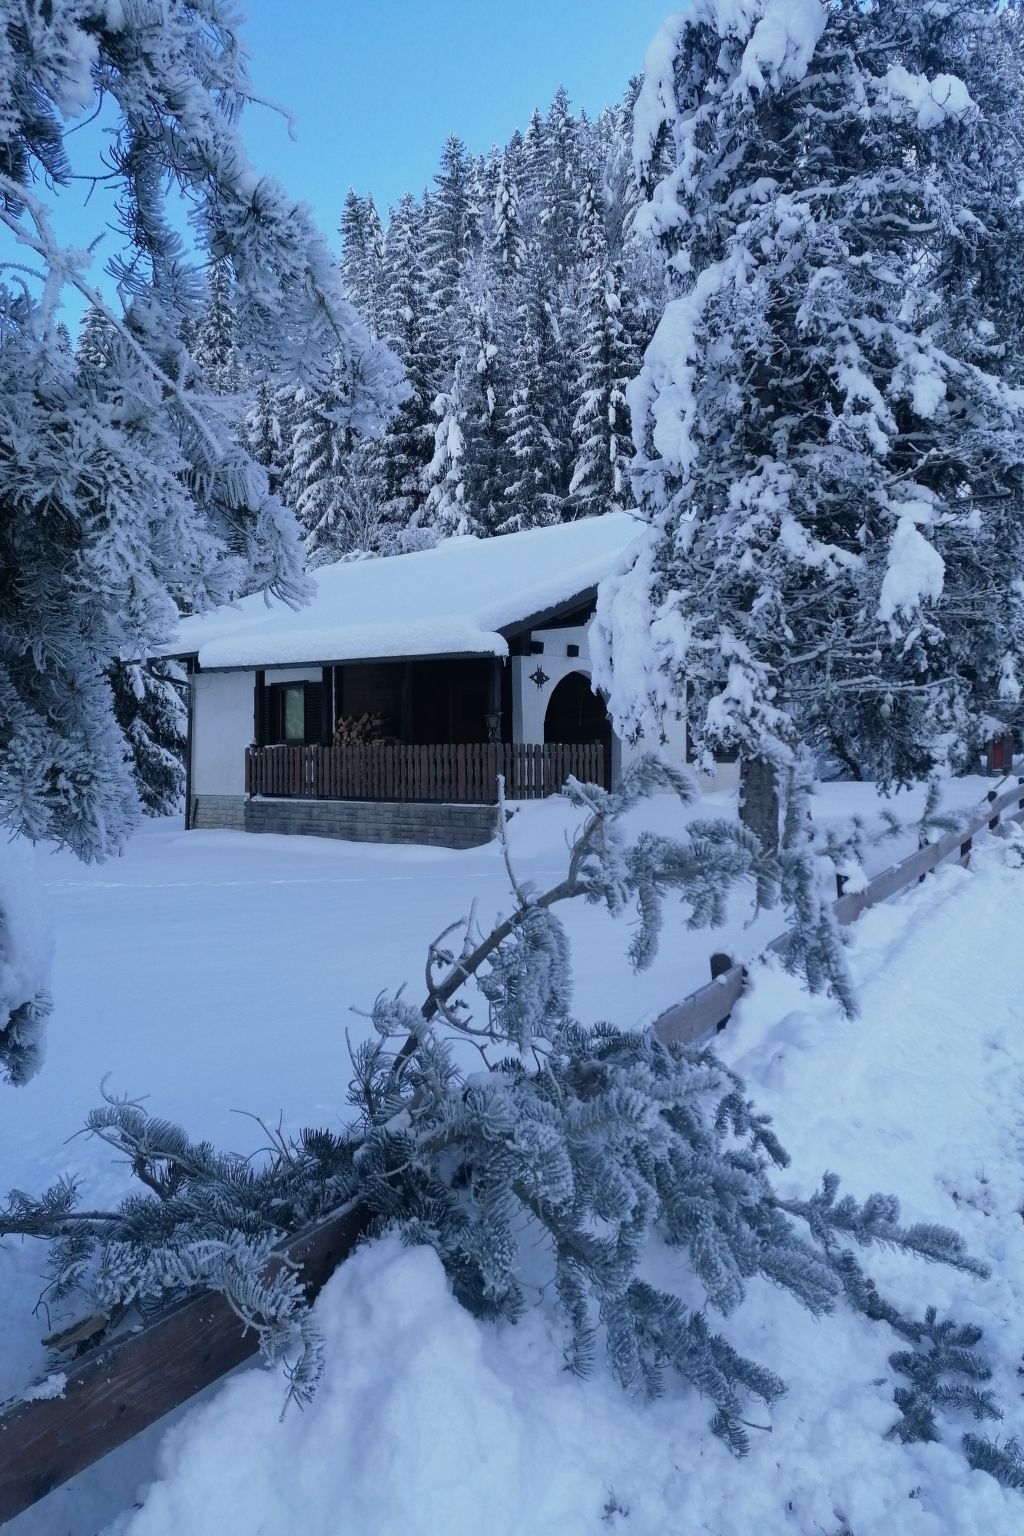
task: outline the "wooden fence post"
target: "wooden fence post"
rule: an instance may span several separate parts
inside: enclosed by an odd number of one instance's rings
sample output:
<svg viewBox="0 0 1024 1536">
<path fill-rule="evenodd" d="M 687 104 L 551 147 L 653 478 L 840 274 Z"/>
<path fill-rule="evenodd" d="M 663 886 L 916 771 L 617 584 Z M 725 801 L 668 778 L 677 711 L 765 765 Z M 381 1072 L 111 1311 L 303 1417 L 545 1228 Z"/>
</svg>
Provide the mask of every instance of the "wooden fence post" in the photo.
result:
<svg viewBox="0 0 1024 1536">
<path fill-rule="evenodd" d="M 740 788 L 739 813 L 741 822 L 757 836 L 766 853 L 778 852 L 780 804 L 778 776 L 774 765 L 765 759 L 744 757 L 740 758 Z"/>
</svg>

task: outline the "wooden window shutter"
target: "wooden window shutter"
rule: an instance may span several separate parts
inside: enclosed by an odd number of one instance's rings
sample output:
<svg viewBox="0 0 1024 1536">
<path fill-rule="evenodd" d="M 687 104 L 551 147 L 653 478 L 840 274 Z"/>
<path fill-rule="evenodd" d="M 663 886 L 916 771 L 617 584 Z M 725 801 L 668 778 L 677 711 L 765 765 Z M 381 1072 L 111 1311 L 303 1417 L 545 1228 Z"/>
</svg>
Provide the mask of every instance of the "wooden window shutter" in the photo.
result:
<svg viewBox="0 0 1024 1536">
<path fill-rule="evenodd" d="M 333 668 L 325 666 L 322 670 L 322 712 L 321 741 L 328 744 L 333 736 L 334 728 L 333 699 L 334 685 Z"/>
<path fill-rule="evenodd" d="M 255 742 L 260 746 L 272 744 L 277 740 L 277 734 L 273 713 L 273 707 L 275 696 L 273 690 L 266 685 L 264 672 L 259 670 L 256 674 L 255 701 Z"/>
<path fill-rule="evenodd" d="M 305 742 L 309 744 L 322 742 L 323 735 L 324 687 L 322 683 L 305 683 L 304 702 L 304 720 Z"/>
</svg>

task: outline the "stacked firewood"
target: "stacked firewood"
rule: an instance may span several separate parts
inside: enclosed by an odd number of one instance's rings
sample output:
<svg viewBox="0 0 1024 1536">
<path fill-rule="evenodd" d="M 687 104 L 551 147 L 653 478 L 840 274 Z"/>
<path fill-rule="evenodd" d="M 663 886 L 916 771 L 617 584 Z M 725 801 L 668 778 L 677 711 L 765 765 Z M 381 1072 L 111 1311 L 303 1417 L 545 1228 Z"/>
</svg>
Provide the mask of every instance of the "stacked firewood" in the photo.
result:
<svg viewBox="0 0 1024 1536">
<path fill-rule="evenodd" d="M 333 741 L 334 745 L 378 743 L 384 739 L 383 718 L 380 714 L 364 713 L 360 716 L 339 716 L 336 723 Z"/>
</svg>

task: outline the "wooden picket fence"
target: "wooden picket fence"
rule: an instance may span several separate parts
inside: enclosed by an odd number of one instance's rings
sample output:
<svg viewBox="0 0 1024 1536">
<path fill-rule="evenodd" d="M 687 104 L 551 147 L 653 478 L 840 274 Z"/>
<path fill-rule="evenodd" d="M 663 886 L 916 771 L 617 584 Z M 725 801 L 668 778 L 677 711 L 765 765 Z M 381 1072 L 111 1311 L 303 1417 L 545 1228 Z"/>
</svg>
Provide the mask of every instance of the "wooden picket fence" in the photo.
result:
<svg viewBox="0 0 1024 1536">
<path fill-rule="evenodd" d="M 558 793 L 571 775 L 582 782 L 605 783 L 605 748 L 598 743 L 558 744 L 503 743 L 433 744 L 344 743 L 325 745 L 247 747 L 245 755 L 245 793 L 259 796 L 489 804 L 497 803 L 497 776 L 503 775 L 508 799 L 538 799 Z"/>
<path fill-rule="evenodd" d="M 138 1331 L 100 1345 L 67 1366 L 63 1397 L 14 1402 L 0 1412 L 0 1524 L 5 1523 L 258 1351 L 254 1333 L 243 1334 L 237 1317 L 223 1298 L 202 1293 L 164 1311 Z M 838 897 L 835 914 L 844 925 L 855 921 L 865 910 L 915 885 L 949 857 L 967 864 L 975 837 L 997 829 L 1001 820 L 1024 821 L 1024 778 L 1002 793 L 990 792 L 987 807 L 957 831 L 928 844 L 876 877 L 863 891 Z M 743 993 L 746 968 L 718 956 L 712 958 L 713 980 L 659 1017 L 652 1028 L 664 1043 L 702 1041 L 724 1026 Z M 281 1260 L 297 1267 L 312 1298 L 365 1233 L 370 1218 L 361 1208 L 348 1206 L 281 1245 Z M 784 953 L 790 937 L 785 934 L 768 946 L 769 952 Z"/>
</svg>

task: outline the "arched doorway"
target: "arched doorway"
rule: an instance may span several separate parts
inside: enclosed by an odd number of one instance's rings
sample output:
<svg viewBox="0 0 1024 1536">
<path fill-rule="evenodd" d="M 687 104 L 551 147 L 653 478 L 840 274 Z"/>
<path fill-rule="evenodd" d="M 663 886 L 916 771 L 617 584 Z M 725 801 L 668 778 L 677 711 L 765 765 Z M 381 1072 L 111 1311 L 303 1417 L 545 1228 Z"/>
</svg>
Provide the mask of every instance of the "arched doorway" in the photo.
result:
<svg viewBox="0 0 1024 1536">
<path fill-rule="evenodd" d="M 547 706 L 544 723 L 544 743 L 600 743 L 604 749 L 604 787 L 609 788 L 611 781 L 612 745 L 611 725 L 603 698 L 592 690 L 589 678 L 579 672 L 571 672 L 561 679 L 552 691 Z"/>
</svg>

